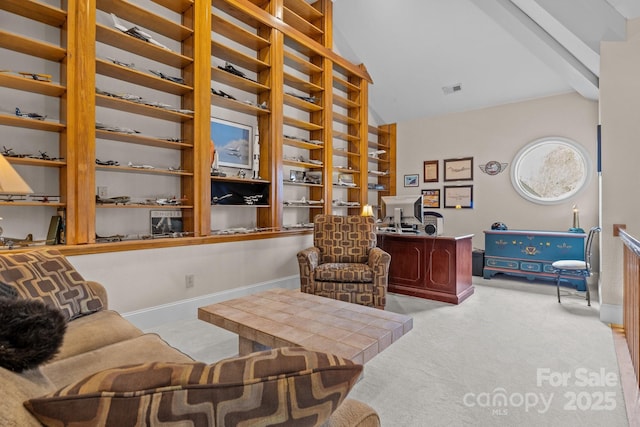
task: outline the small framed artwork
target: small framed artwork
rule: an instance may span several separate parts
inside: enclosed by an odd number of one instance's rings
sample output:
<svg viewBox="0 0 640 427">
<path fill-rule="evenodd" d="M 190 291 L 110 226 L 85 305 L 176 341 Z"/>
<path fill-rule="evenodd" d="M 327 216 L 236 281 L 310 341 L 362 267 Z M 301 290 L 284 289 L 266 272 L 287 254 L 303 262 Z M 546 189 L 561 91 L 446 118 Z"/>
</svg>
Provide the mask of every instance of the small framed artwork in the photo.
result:
<svg viewBox="0 0 640 427">
<path fill-rule="evenodd" d="M 423 208 L 440 208 L 440 189 L 424 189 L 421 190 L 423 197 Z"/>
<path fill-rule="evenodd" d="M 439 176 L 438 164 L 438 160 L 434 160 L 430 161 L 424 161 L 423 176 L 424 174 L 423 181 L 426 182 L 438 182 Z"/>
<path fill-rule="evenodd" d="M 252 152 L 251 154 L 252 142 L 252 127 L 245 125 L 217 118 L 211 118 L 211 136 L 218 158 L 218 165 L 239 168 L 251 168 Z"/>
<path fill-rule="evenodd" d="M 182 212 L 177 210 L 151 210 L 150 215 L 151 234 L 154 236 L 169 234 L 183 231 L 183 225 Z"/>
<path fill-rule="evenodd" d="M 410 174 L 408 175 L 404 175 L 404 187 L 417 187 L 419 184 L 419 175 L 417 174 Z"/>
<path fill-rule="evenodd" d="M 444 169 L 444 181 L 456 181 L 473 180 L 473 157 L 466 157 L 468 158 L 446 159 L 443 161 Z"/>
<path fill-rule="evenodd" d="M 444 208 L 473 208 L 473 185 L 465 185 L 463 186 L 444 186 Z"/>
</svg>

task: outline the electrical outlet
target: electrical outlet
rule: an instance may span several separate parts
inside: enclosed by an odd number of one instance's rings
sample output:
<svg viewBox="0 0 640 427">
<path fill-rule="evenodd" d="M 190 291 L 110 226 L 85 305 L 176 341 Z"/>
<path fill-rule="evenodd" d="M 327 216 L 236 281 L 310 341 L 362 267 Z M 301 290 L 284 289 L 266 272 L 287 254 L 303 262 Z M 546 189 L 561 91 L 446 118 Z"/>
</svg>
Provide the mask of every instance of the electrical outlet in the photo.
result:
<svg viewBox="0 0 640 427">
<path fill-rule="evenodd" d="M 107 196 L 107 187 L 105 186 L 98 186 L 97 188 L 98 192 L 97 190 L 98 197 L 102 198 L 106 198 Z"/>
<path fill-rule="evenodd" d="M 195 286 L 195 275 L 193 274 L 189 274 L 185 275 L 185 284 L 187 289 L 192 288 Z"/>
</svg>

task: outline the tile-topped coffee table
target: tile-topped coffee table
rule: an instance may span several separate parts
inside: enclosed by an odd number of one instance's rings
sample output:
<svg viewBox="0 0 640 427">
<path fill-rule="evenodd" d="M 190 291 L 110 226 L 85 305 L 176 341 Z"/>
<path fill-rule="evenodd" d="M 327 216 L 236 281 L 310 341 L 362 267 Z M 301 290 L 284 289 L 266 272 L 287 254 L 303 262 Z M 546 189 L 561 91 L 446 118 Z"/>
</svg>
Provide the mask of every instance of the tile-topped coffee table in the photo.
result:
<svg viewBox="0 0 640 427">
<path fill-rule="evenodd" d="M 310 349 L 332 353 L 360 364 L 364 364 L 412 329 L 413 323 L 411 317 L 369 307 L 344 302 L 288 289 L 273 289 L 263 292 L 198 308 L 199 319 L 226 329 L 239 335 L 239 354 L 244 355 L 267 347 L 302 346 Z"/>
</svg>

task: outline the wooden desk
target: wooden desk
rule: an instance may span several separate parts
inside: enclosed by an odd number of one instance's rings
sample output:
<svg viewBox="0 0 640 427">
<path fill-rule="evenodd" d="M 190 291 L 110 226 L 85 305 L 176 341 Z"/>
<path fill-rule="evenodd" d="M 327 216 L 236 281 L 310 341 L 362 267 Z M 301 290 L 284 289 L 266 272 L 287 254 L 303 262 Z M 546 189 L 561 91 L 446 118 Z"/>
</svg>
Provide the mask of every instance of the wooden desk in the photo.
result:
<svg viewBox="0 0 640 427">
<path fill-rule="evenodd" d="M 378 233 L 378 246 L 391 255 L 388 291 L 392 292 L 451 303 L 459 304 L 474 293 L 472 282 L 472 235 L 453 237 L 439 236 L 437 237 L 419 234 Z"/>
</svg>

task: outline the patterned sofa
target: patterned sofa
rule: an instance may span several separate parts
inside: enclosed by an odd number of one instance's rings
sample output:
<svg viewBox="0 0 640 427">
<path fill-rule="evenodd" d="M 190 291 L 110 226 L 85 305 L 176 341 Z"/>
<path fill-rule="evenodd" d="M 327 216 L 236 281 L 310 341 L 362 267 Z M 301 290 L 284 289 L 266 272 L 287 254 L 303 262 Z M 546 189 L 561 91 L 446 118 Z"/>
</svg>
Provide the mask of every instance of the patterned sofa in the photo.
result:
<svg viewBox="0 0 640 427">
<path fill-rule="evenodd" d="M 39 365 L 7 369 L 5 363 L 22 352 L 30 355 L 39 342 L 31 342 L 29 348 L 20 348 L 21 337 L 13 321 L 0 325 L 0 425 L 25 427 L 47 425 L 102 426 L 152 426 L 166 423 L 184 426 L 284 425 L 298 426 L 315 425 L 338 426 L 380 426 L 377 413 L 366 404 L 345 397 L 363 370 L 361 366 L 326 353 L 310 351 L 303 348 L 281 348 L 228 359 L 209 365 L 194 361 L 153 334 L 145 334 L 117 313 L 108 309 L 107 293 L 100 284 L 84 280 L 60 252 L 50 249 L 20 253 L 0 254 L 0 281 L 4 289 L 10 289 L 15 299 L 5 295 L 0 300 L 7 308 L 17 301 L 63 315 L 66 326 L 59 350 L 51 354 L 51 359 Z M 27 315 L 21 324 L 33 320 Z"/>
<path fill-rule="evenodd" d="M 389 254 L 376 246 L 375 221 L 372 217 L 357 216 L 317 215 L 314 220 L 314 246 L 297 253 L 301 284 L 301 291 L 348 302 L 385 309 L 389 267 L 391 258 Z"/>
</svg>

